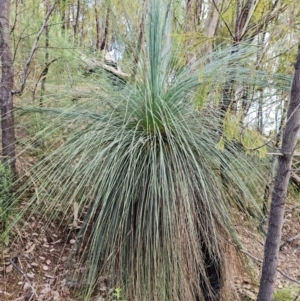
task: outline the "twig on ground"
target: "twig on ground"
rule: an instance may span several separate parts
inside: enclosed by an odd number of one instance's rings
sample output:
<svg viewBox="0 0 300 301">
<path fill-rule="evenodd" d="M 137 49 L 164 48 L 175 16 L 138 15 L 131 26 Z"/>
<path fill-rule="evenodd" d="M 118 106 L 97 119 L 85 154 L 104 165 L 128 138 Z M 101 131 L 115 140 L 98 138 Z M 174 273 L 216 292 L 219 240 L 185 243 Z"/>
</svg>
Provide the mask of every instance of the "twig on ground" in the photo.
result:
<svg viewBox="0 0 300 301">
<path fill-rule="evenodd" d="M 280 249 L 281 251 L 283 247 L 284 246 L 287 244 L 288 244 L 297 239 L 300 238 L 300 233 L 298 233 L 298 234 L 290 238 L 285 240 L 284 243 L 281 244 Z"/>
<path fill-rule="evenodd" d="M 298 280 L 291 277 L 285 273 L 281 270 L 277 268 L 277 271 L 283 276 L 291 281 L 296 283 L 300 285 L 300 281 L 298 281 Z M 246 251 L 241 249 L 241 252 L 245 254 L 256 261 L 260 263 L 263 263 L 263 261 L 256 257 Z"/>
<path fill-rule="evenodd" d="M 295 210 L 299 208 L 300 208 L 300 205 L 297 205 L 290 208 L 288 208 L 284 211 L 286 212 L 290 212 Z"/>
<path fill-rule="evenodd" d="M 300 289 L 298 293 L 299 294 L 297 294 L 293 300 L 293 301 L 297 301 L 299 299 L 300 295 Z"/>
<path fill-rule="evenodd" d="M 34 297 L 38 298 L 38 296 L 35 289 L 34 288 L 31 283 L 29 279 L 26 274 L 22 271 L 22 269 L 18 267 L 18 266 L 15 262 L 16 259 L 18 259 L 18 257 L 10 257 L 10 262 L 15 269 L 23 276 L 32 290 L 32 293 L 36 296 Z"/>
</svg>

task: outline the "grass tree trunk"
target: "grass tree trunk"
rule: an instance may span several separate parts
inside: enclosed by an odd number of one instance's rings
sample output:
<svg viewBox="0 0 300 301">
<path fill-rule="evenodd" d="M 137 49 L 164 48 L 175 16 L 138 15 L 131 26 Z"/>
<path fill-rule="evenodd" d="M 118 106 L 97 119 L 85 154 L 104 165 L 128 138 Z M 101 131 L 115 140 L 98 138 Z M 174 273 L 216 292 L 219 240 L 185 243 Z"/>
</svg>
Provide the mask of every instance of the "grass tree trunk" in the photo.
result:
<svg viewBox="0 0 300 301">
<path fill-rule="evenodd" d="M 297 60 L 296 60 L 294 76 L 291 91 L 290 102 L 288 110 L 286 127 L 284 132 L 281 151 L 282 155 L 278 158 L 278 165 L 272 197 L 269 221 L 268 231 L 265 244 L 263 265 L 259 291 L 257 301 L 271 301 L 276 277 L 276 271 L 278 263 L 279 250 L 281 238 L 281 233 L 284 216 L 286 194 L 290 176 L 290 172 L 292 161 L 293 152 L 295 148 L 298 132 L 300 125 L 300 44 L 299 42 Z"/>
<path fill-rule="evenodd" d="M 0 91 L 1 120 L 2 142 L 2 161 L 5 165 L 9 166 L 13 174 L 17 173 L 16 172 L 15 161 L 15 134 L 14 127 L 13 104 L 13 97 L 12 92 L 14 83 L 13 64 L 12 55 L 10 47 L 9 24 L 10 4 L 10 0 L 0 0 L 0 47 L 1 65 L 2 73 Z"/>
</svg>

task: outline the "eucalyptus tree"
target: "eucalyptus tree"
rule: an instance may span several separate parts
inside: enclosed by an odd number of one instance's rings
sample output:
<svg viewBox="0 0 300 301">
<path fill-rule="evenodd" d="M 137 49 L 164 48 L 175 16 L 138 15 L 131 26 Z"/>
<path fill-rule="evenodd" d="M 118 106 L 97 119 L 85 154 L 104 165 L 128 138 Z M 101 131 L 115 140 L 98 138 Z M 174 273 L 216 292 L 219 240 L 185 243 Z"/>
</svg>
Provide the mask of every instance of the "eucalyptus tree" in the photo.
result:
<svg viewBox="0 0 300 301">
<path fill-rule="evenodd" d="M 2 144 L 2 163 L 6 166 L 8 166 L 13 174 L 16 174 L 15 143 L 14 118 L 13 113 L 13 96 L 12 92 L 14 88 L 14 82 L 13 59 L 10 41 L 10 29 L 9 25 L 10 13 L 10 1 L 0 1 L 0 45 L 1 67 L 2 72 L 0 92 L 1 120 Z"/>
<path fill-rule="evenodd" d="M 263 265 L 259 291 L 257 301 L 269 301 L 273 300 L 273 293 L 276 277 L 276 273 L 279 256 L 279 250 L 281 239 L 281 233 L 283 224 L 285 208 L 285 202 L 291 171 L 292 159 L 298 137 L 298 134 L 300 126 L 300 43 L 298 49 L 298 55 L 296 60 L 294 77 L 291 89 L 290 102 L 287 114 L 287 121 L 283 136 L 281 151 L 279 154 L 277 171 L 272 196 L 271 207 L 270 211 L 268 231 L 265 244 Z"/>
<path fill-rule="evenodd" d="M 35 52 L 36 52 L 39 40 L 51 14 L 55 7 L 55 3 L 49 8 L 33 42 L 25 63 L 22 62 L 23 67 L 21 73 L 19 87 L 16 88 L 15 79 L 16 76 L 13 67 L 16 55 L 13 56 L 12 52 L 11 39 L 10 35 L 11 31 L 9 23 L 10 17 L 10 1 L 1 1 L 0 6 L 0 44 L 1 66 L 2 74 L 0 92 L 1 117 L 2 145 L 2 161 L 5 166 L 9 168 L 13 175 L 16 176 L 16 160 L 15 137 L 15 130 L 13 106 L 13 95 L 20 94 L 24 91 L 31 63 Z M 18 8 L 16 4 L 15 15 L 15 21 L 12 30 L 15 30 L 17 22 L 18 12 Z M 18 49 L 14 49 L 15 55 Z"/>
</svg>

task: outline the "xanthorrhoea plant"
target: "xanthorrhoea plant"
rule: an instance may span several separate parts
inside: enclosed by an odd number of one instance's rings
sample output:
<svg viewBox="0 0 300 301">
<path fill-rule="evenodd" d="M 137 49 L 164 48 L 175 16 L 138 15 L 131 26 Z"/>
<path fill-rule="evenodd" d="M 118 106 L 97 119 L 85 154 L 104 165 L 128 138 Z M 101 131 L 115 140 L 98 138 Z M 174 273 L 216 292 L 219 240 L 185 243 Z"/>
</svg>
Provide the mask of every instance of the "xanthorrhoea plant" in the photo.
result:
<svg viewBox="0 0 300 301">
<path fill-rule="evenodd" d="M 86 280 L 89 284 L 88 295 L 101 274 L 110 277 L 112 287 L 123 287 L 127 300 L 218 300 L 225 265 L 223 248 L 225 239 L 237 242 L 230 219 L 230 213 L 236 199 L 239 208 L 259 213 L 253 194 L 259 186 L 260 177 L 251 157 L 247 157 L 233 144 L 222 151 L 215 147 L 220 138 L 218 114 L 205 109 L 195 111 L 195 103 L 201 85 L 197 64 L 179 68 L 174 63 L 176 52 L 172 49 L 168 11 L 162 2 L 150 0 L 146 26 L 148 34 L 146 42 L 147 52 L 141 61 L 135 81 L 129 82 L 121 92 L 104 86 L 104 92 L 86 105 L 60 111 L 55 121 L 59 128 L 70 122 L 74 127 L 68 139 L 37 166 L 34 178 L 40 185 L 39 204 L 51 220 L 57 218 L 54 213 L 60 207 L 62 222 L 68 225 L 74 201 L 78 202 L 83 222 L 78 236 L 79 252 L 73 256 L 81 256 L 87 267 Z M 214 81 L 218 82 L 223 71 L 220 58 L 226 58 L 226 64 L 230 69 L 238 57 L 230 51 L 224 51 L 217 63 L 213 61 L 205 66 L 203 76 L 216 74 Z M 227 180 L 227 187 L 223 186 L 220 176 L 220 165 Z M 248 48 L 239 52 L 239 56 L 246 56 Z M 30 209 L 36 206 L 33 198 Z"/>
</svg>

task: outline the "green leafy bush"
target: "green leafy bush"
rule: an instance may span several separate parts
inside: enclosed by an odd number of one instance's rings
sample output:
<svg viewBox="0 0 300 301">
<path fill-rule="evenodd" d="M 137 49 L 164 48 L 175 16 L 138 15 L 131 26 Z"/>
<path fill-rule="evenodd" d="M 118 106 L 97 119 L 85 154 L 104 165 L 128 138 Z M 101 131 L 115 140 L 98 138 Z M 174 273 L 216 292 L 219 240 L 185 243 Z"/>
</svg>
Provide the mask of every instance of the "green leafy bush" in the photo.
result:
<svg viewBox="0 0 300 301">
<path fill-rule="evenodd" d="M 13 182 L 12 173 L 0 163 L 0 232 L 1 234 L 5 233 L 5 232 L 7 228 L 7 223 L 9 208 L 11 202 L 12 196 L 12 188 Z M 1 238 L 3 239 L 5 244 L 9 243 L 8 242 L 8 235 L 6 234 Z"/>
</svg>

